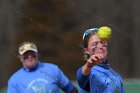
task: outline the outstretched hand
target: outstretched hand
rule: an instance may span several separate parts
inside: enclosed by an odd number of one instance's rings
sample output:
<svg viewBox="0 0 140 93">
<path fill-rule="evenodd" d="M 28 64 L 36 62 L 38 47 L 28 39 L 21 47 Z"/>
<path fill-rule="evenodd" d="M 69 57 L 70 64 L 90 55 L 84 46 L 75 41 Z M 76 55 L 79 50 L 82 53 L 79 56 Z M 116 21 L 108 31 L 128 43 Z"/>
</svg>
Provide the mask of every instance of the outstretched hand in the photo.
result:
<svg viewBox="0 0 140 93">
<path fill-rule="evenodd" d="M 86 52 L 85 54 L 86 56 L 85 55 L 86 64 L 82 67 L 82 71 L 83 75 L 89 75 L 91 71 L 91 68 L 96 65 L 101 63 L 104 58 L 103 54 L 99 53 L 97 54 L 89 55 L 91 54 Z"/>
<path fill-rule="evenodd" d="M 89 59 L 87 59 L 87 66 L 91 67 L 98 64 L 102 62 L 103 58 L 104 58 L 102 54 L 94 54 L 96 55 L 91 55 Z"/>
</svg>

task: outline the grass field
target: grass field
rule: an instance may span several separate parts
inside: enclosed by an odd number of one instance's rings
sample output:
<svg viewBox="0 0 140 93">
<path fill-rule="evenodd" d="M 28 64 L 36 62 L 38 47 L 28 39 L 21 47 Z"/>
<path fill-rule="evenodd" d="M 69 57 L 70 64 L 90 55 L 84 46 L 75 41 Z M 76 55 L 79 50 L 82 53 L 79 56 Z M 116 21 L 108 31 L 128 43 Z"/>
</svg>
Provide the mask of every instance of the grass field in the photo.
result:
<svg viewBox="0 0 140 93">
<path fill-rule="evenodd" d="M 125 92 L 128 93 L 140 93 L 140 79 L 126 79 L 124 80 L 124 84 Z M 7 93 L 7 88 L 5 88 L 1 90 L 0 93 Z M 73 81 L 73 82 L 75 85 L 76 86 L 77 86 L 77 82 Z M 62 93 L 63 93 L 63 92 L 62 91 Z"/>
</svg>

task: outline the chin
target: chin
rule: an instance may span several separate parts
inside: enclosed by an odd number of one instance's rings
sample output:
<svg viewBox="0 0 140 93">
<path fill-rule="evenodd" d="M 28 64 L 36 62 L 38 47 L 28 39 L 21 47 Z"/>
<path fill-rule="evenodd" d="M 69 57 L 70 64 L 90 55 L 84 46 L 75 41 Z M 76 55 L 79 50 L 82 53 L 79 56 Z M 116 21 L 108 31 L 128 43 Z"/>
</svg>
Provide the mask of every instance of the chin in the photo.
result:
<svg viewBox="0 0 140 93">
<path fill-rule="evenodd" d="M 35 65 L 30 65 L 26 67 L 29 69 L 31 69 L 35 67 Z"/>
<path fill-rule="evenodd" d="M 28 66 L 30 68 L 31 68 L 35 67 L 37 63 L 31 62 L 33 63 L 29 63 Z"/>
</svg>

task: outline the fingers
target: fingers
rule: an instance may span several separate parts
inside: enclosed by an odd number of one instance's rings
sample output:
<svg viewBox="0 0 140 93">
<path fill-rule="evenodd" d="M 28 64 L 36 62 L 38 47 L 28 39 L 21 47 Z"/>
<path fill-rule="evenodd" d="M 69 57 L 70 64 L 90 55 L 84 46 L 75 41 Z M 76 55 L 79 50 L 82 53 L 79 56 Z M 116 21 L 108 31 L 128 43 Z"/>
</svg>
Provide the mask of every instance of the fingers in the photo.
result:
<svg viewBox="0 0 140 93">
<path fill-rule="evenodd" d="M 88 60 L 87 59 L 88 63 L 93 64 L 99 64 L 103 58 L 104 58 L 102 54 L 95 54 L 97 55 L 92 55 Z"/>
<path fill-rule="evenodd" d="M 102 54 L 98 54 L 96 55 L 92 55 L 91 58 L 94 62 L 95 61 L 102 60 L 103 59 L 103 55 Z"/>
</svg>

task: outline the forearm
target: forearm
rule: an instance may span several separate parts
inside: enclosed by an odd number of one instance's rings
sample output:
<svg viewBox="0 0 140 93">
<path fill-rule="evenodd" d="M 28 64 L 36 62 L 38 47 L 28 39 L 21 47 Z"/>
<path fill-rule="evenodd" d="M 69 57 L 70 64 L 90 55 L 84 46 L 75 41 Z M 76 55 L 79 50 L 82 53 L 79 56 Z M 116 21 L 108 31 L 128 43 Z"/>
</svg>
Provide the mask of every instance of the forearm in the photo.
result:
<svg viewBox="0 0 140 93">
<path fill-rule="evenodd" d="M 86 63 L 82 68 L 82 74 L 85 75 L 89 75 L 91 71 L 91 68 L 97 64 L 101 63 L 102 61 L 101 55 L 93 55 L 88 59 L 87 58 Z"/>
<path fill-rule="evenodd" d="M 77 90 L 72 82 L 68 82 L 70 83 L 68 84 L 64 87 L 61 89 L 67 93 L 77 93 Z"/>
<path fill-rule="evenodd" d="M 77 72 L 77 76 L 78 84 L 81 88 L 87 90 L 88 92 L 89 88 L 89 75 L 86 75 L 82 74 L 82 66 Z"/>
<path fill-rule="evenodd" d="M 82 68 L 82 74 L 85 75 L 89 75 L 91 71 L 92 66 L 88 65 L 88 63 L 86 63 Z"/>
</svg>

